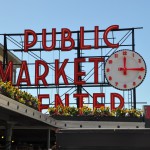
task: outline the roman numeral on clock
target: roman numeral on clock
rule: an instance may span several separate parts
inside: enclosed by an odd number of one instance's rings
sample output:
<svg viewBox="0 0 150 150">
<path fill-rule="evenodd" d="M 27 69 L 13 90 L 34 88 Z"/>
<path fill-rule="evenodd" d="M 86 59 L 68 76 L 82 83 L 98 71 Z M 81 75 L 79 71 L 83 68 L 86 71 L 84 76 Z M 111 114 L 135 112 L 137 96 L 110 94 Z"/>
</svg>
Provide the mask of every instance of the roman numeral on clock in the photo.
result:
<svg viewBox="0 0 150 150">
<path fill-rule="evenodd" d="M 136 86 L 136 82 L 133 82 L 133 86 Z"/>
<path fill-rule="evenodd" d="M 111 81 L 112 79 L 112 77 L 110 75 L 108 79 Z"/>
<path fill-rule="evenodd" d="M 118 58 L 118 54 L 115 54 L 114 57 L 117 58 Z"/>
<path fill-rule="evenodd" d="M 115 82 L 115 86 L 118 86 L 118 82 Z"/>
<path fill-rule="evenodd" d="M 106 72 L 109 72 L 111 70 L 108 68 L 107 67 Z"/>
<path fill-rule="evenodd" d="M 125 84 L 122 86 L 125 88 L 127 88 L 127 85 Z"/>
<path fill-rule="evenodd" d="M 143 78 L 140 76 L 137 78 L 141 80 Z"/>
<path fill-rule="evenodd" d="M 114 61 L 110 60 L 108 62 L 109 64 L 113 64 L 111 63 Z"/>
<path fill-rule="evenodd" d="M 127 55 L 127 51 L 123 51 L 123 55 Z"/>
</svg>

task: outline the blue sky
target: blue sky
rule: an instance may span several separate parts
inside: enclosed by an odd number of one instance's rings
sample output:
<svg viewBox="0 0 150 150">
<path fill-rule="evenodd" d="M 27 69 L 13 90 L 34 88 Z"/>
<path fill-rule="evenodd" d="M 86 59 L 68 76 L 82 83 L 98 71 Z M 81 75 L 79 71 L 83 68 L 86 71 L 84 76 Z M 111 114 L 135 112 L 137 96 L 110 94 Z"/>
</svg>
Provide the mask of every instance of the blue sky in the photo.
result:
<svg viewBox="0 0 150 150">
<path fill-rule="evenodd" d="M 137 88 L 137 99 L 140 101 L 147 101 L 150 105 L 150 97 L 149 93 L 150 77 L 149 71 L 150 67 L 150 50 L 149 45 L 150 41 L 149 36 L 150 38 L 150 16 L 149 18 L 150 10 L 149 8 L 150 4 L 150 0 L 121 0 L 81 0 L 47 0 L 17 0 L 9 1 L 11 0 L 0 1 L 1 14 L 0 12 L 0 33 L 23 33 L 25 29 L 31 29 L 37 32 L 41 32 L 44 27 L 47 31 L 51 31 L 51 28 L 55 28 L 59 31 L 63 28 L 68 28 L 71 30 L 79 30 L 80 26 L 84 26 L 88 30 L 93 30 L 95 25 L 102 29 L 105 29 L 111 25 L 115 25 L 116 24 L 120 26 L 120 28 L 143 27 L 143 29 L 135 31 L 135 43 L 136 45 L 135 50 L 142 55 L 146 62 L 147 66 L 147 74 L 146 78 L 140 87 Z"/>
</svg>

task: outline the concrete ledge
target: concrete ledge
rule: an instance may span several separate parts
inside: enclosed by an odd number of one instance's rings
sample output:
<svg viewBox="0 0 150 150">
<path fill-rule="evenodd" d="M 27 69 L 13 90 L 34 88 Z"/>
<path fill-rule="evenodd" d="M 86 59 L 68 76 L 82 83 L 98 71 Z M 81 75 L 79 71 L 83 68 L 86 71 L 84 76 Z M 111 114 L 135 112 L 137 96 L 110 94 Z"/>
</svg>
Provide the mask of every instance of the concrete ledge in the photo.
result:
<svg viewBox="0 0 150 150">
<path fill-rule="evenodd" d="M 106 128 L 110 129 L 113 128 L 126 128 L 124 129 L 133 128 L 131 129 L 135 128 L 133 129 L 141 128 L 145 128 L 145 123 L 143 122 L 118 122 L 108 121 L 110 122 L 106 121 L 64 121 L 56 120 L 52 118 L 51 119 L 51 125 L 55 126 L 59 126 L 57 127 L 65 129 L 70 128 L 70 129 L 73 128 L 97 128 L 95 129 Z"/>
<path fill-rule="evenodd" d="M 0 95 L 0 107 L 10 111 L 12 111 L 16 113 L 20 114 L 24 116 L 26 116 L 35 120 L 37 120 L 46 124 L 47 125 L 54 126 L 52 127 L 65 129 L 72 128 L 79 128 L 84 129 L 91 128 L 95 129 L 106 128 L 110 129 L 111 128 L 115 128 L 113 129 L 120 128 L 127 128 L 125 129 L 132 128 L 145 128 L 145 122 L 122 122 L 104 121 L 67 121 L 57 120 L 53 118 L 48 115 L 43 114 L 40 112 L 27 106 L 16 101 L 5 96 L 1 94 Z"/>
<path fill-rule="evenodd" d="M 27 106 L 16 101 L 5 96 L 1 94 L 0 95 L 0 107 L 7 110 L 15 112 L 24 116 L 26 116 L 33 119 L 37 120 L 44 123 L 48 125 L 50 125 L 50 118 L 46 115 L 45 115 L 38 111 Z"/>
</svg>

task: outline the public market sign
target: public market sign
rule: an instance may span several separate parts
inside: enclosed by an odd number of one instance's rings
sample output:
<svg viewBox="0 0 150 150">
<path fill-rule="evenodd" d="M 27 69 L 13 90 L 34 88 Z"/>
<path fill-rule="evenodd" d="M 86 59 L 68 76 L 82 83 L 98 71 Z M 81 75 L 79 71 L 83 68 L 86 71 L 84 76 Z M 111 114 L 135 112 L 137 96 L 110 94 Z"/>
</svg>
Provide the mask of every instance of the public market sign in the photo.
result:
<svg viewBox="0 0 150 150">
<path fill-rule="evenodd" d="M 124 49 L 112 54 L 107 60 L 105 64 L 105 76 L 108 82 L 112 86 L 117 89 L 122 90 L 129 90 L 135 88 L 142 83 L 145 77 L 146 73 L 146 65 L 142 57 L 137 53 L 130 50 Z M 94 64 L 94 84 L 98 84 L 98 66 L 99 62 L 105 62 L 104 56 L 103 58 L 102 56 L 98 58 L 89 58 L 88 60 L 84 58 L 74 58 L 74 85 L 79 85 L 81 86 L 87 83 L 85 80 L 80 80 L 78 79 L 86 75 L 86 71 L 79 71 L 79 64 L 87 61 Z M 35 75 L 34 86 L 38 86 L 41 81 L 45 87 L 48 86 L 48 82 L 46 78 L 49 72 L 48 64 L 44 61 L 40 60 L 35 60 Z M 61 28 L 61 52 L 66 51 L 64 52 L 70 51 L 75 48 L 75 41 L 72 36 L 72 32 L 66 28 Z M 90 45 L 86 45 L 84 39 L 84 27 L 80 27 L 79 36 L 80 34 L 79 41 L 79 48 L 83 50 L 88 50 L 93 48 L 98 50 L 99 46 L 99 27 L 95 26 L 93 34 L 94 34 L 94 46 Z M 65 85 L 69 84 L 65 71 L 65 68 L 69 60 L 70 59 L 65 59 L 60 67 L 59 63 L 59 59 L 56 59 L 55 62 L 55 82 L 54 80 L 55 85 L 59 85 L 59 80 L 61 76 Z M 27 52 L 37 43 L 38 39 L 37 33 L 32 30 L 24 30 L 24 52 Z M 29 86 L 31 86 L 30 75 L 28 70 L 28 66 L 26 61 L 22 61 L 17 81 L 16 85 L 19 86 L 23 83 L 25 83 Z M 50 46 L 47 46 L 46 29 L 42 29 L 42 46 L 43 50 L 49 52 L 56 48 L 56 28 L 52 28 L 52 34 L 51 32 L 52 41 Z M 3 70 L 2 63 L 0 65 L 0 76 L 3 82 L 8 80 L 12 82 L 13 72 L 13 63 L 14 62 L 10 61 L 5 71 Z M 119 48 L 119 43 L 111 43 L 108 38 L 108 34 L 112 31 L 117 31 L 120 27 L 117 25 L 112 25 L 105 30 L 103 34 L 103 39 L 107 47 L 114 48 Z M 111 109 L 116 109 L 115 104 L 115 100 L 116 98 L 120 100 L 119 108 L 124 108 L 124 98 L 118 93 L 111 93 L 110 96 Z M 65 94 L 65 103 L 64 105 L 59 95 L 60 94 L 55 94 L 55 107 L 62 105 L 69 106 L 69 94 Z M 105 105 L 103 104 L 99 104 L 97 100 L 99 98 L 105 97 L 105 93 L 93 93 L 93 108 L 97 108 Z M 89 94 L 81 93 L 75 93 L 73 96 L 79 100 L 79 107 L 83 108 L 83 100 L 85 97 L 89 97 Z M 49 94 L 41 94 L 37 96 L 41 102 L 45 98 L 49 98 Z M 41 105 L 39 106 L 39 110 L 41 110 L 49 107 L 49 105 Z M 40 65 L 44 67 L 44 73 L 42 74 L 39 73 L 40 69 Z M 32 40 L 28 41 L 30 36 L 32 36 Z M 66 43 L 70 43 L 69 47 Z M 22 75 L 25 74 L 25 77 Z"/>
</svg>

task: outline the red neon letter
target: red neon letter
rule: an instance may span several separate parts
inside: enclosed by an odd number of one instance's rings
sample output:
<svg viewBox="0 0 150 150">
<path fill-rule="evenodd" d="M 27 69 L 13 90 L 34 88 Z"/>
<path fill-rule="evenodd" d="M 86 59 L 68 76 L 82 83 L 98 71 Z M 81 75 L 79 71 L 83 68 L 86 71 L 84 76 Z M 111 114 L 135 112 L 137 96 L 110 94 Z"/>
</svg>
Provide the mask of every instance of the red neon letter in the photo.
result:
<svg viewBox="0 0 150 150">
<path fill-rule="evenodd" d="M 84 27 L 80 27 L 80 49 L 91 49 L 91 45 L 84 45 Z"/>
<path fill-rule="evenodd" d="M 94 62 L 94 83 L 97 84 L 98 84 L 98 63 L 100 62 L 104 62 L 104 58 L 89 58 L 90 63 L 91 62 Z"/>
<path fill-rule="evenodd" d="M 124 106 L 124 99 L 120 94 L 116 93 L 111 93 L 111 110 L 116 110 L 118 108 L 122 109 Z M 117 107 L 115 107 L 115 98 L 118 98 L 120 101 L 120 105 Z"/>
<path fill-rule="evenodd" d="M 73 94 L 73 97 L 77 98 L 79 101 L 79 108 L 80 108 L 84 107 L 83 106 L 83 98 L 88 97 L 89 97 L 89 94 L 84 94 L 80 93 L 82 94 Z M 80 110 L 80 114 L 82 114 L 82 113 L 81 109 Z"/>
<path fill-rule="evenodd" d="M 95 38 L 94 43 L 94 48 L 97 49 L 99 48 L 99 27 L 97 26 L 95 26 L 94 34 Z"/>
<path fill-rule="evenodd" d="M 61 50 L 64 51 L 69 51 L 74 48 L 75 43 L 73 39 L 71 38 L 71 34 L 72 35 L 70 30 L 66 28 L 62 28 L 61 39 Z M 66 47 L 65 44 L 66 41 L 68 41 L 72 44 L 70 46 Z M 67 35 L 67 36 L 64 35 L 68 34 Z"/>
<path fill-rule="evenodd" d="M 109 42 L 107 37 L 109 32 L 113 30 L 119 29 L 119 26 L 117 25 L 113 25 L 109 27 L 105 30 L 103 37 L 104 41 L 108 47 L 113 48 L 118 48 L 119 47 L 119 43 L 115 44 Z"/>
<path fill-rule="evenodd" d="M 85 72 L 81 72 L 79 69 L 79 65 L 81 65 L 78 63 L 83 62 L 85 62 L 85 58 L 75 58 L 74 61 L 74 84 L 79 85 L 85 84 L 85 81 L 81 79 L 81 76 L 85 76 L 86 75 Z"/>
<path fill-rule="evenodd" d="M 104 107 L 105 105 L 101 103 L 98 103 L 97 101 L 98 96 L 99 97 L 103 98 L 101 97 L 105 97 L 105 94 L 103 93 L 94 93 L 93 96 L 93 109 L 96 108 Z"/>
<path fill-rule="evenodd" d="M 19 86 L 21 82 L 26 82 L 29 87 L 31 84 L 28 70 L 27 62 L 26 61 L 22 61 L 21 67 L 18 78 L 17 82 L 17 86 Z M 23 78 L 23 72 L 25 72 L 25 78 Z"/>
<path fill-rule="evenodd" d="M 41 113 L 42 109 L 48 109 L 49 107 L 50 106 L 46 104 L 42 104 L 42 99 L 44 98 L 48 98 L 49 100 L 49 94 L 40 94 L 42 95 L 38 95 L 39 102 L 38 109 Z"/>
<path fill-rule="evenodd" d="M 12 82 L 13 70 L 13 62 L 11 61 L 9 61 L 9 63 L 5 72 L 4 74 L 4 72 L 2 64 L 2 62 L 0 62 L 0 75 L 3 82 L 7 81 L 8 80 Z"/>
<path fill-rule="evenodd" d="M 45 87 L 46 86 L 48 85 L 46 79 L 45 79 L 49 72 L 49 69 L 47 63 L 41 60 L 36 60 L 35 63 L 35 85 L 38 86 L 39 82 L 39 80 L 43 80 L 42 81 Z M 41 75 L 39 75 L 39 68 L 40 64 L 41 66 L 42 64 L 45 69 L 45 72 Z"/>
<path fill-rule="evenodd" d="M 42 45 L 44 50 L 49 51 L 53 50 L 55 48 L 56 42 L 56 30 L 54 27 L 52 30 L 52 45 L 49 47 L 46 46 L 47 41 L 46 38 L 46 29 L 43 29 L 42 32 Z"/>
<path fill-rule="evenodd" d="M 64 106 L 64 105 L 59 95 L 60 94 L 55 94 L 55 108 L 59 105 L 60 105 Z M 65 94 L 65 106 L 70 106 L 69 105 L 69 94 Z"/>
<path fill-rule="evenodd" d="M 68 82 L 64 69 L 66 65 L 67 64 L 69 59 L 65 59 L 64 62 L 63 62 L 61 67 L 59 69 L 59 61 L 57 58 L 55 61 L 55 84 L 58 85 L 59 85 L 59 80 L 60 76 L 62 76 L 65 84 L 66 84 L 67 86 Z"/>
<path fill-rule="evenodd" d="M 36 33 L 32 30 L 25 30 L 24 39 L 24 52 L 28 52 L 28 48 L 29 48 L 35 45 L 37 41 L 37 37 Z M 33 41 L 30 43 L 28 43 L 29 37 L 29 35 L 32 35 L 33 37 Z"/>
</svg>

